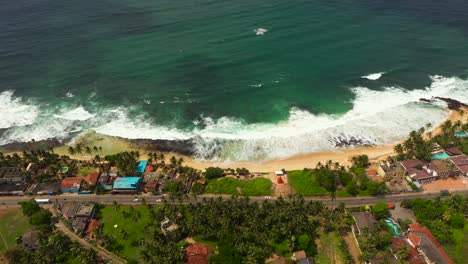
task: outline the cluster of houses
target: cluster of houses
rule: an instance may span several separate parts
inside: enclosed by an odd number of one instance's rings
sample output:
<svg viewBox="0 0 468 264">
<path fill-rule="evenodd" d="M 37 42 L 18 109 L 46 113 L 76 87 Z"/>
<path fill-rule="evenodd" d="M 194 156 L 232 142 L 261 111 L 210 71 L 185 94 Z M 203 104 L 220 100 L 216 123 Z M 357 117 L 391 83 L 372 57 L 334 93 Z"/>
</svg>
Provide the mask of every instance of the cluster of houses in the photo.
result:
<svg viewBox="0 0 468 264">
<path fill-rule="evenodd" d="M 68 203 L 57 204 L 57 211 L 64 220 L 70 225 L 74 232 L 81 236 L 86 236 L 92 240 L 95 236 L 94 230 L 102 224 L 98 220 L 94 219 L 96 211 L 96 206 L 92 203 L 88 203 L 66 202 Z"/>
<path fill-rule="evenodd" d="M 68 177 L 66 167 L 62 168 L 58 174 L 56 180 L 36 181 L 42 175 L 49 175 L 53 173 L 52 171 L 40 171 L 27 169 L 12 167 L 0 167 L 0 195 L 45 195 L 68 194 L 88 194 L 99 191 L 99 192 L 122 193 L 133 194 L 142 191 L 150 193 L 162 193 L 168 181 L 176 179 L 180 176 L 175 170 L 162 170 L 162 168 L 157 168 L 146 161 L 142 160 L 138 164 L 135 174 L 140 176 L 120 176 L 117 169 L 106 164 L 96 167 L 96 172 L 89 173 L 86 177 Z M 195 179 L 191 178 L 183 182 L 189 190 Z"/>
<path fill-rule="evenodd" d="M 455 148 L 451 148 L 443 152 L 447 155 L 435 155 L 430 162 L 419 160 L 410 160 L 396 161 L 392 159 L 388 159 L 380 162 L 376 167 L 367 170 L 368 177 L 379 181 L 383 181 L 392 192 L 397 192 L 412 191 L 411 183 L 419 189 L 423 189 L 423 185 L 440 179 L 444 179 L 450 177 L 468 177 L 468 155 L 463 154 L 462 152 Z"/>
<path fill-rule="evenodd" d="M 411 264 L 452 264 L 454 263 L 440 245 L 437 240 L 428 228 L 418 223 L 408 224 L 408 230 L 405 232 L 396 232 L 392 234 L 392 242 L 389 246 L 391 250 L 391 253 L 387 253 L 373 258 L 367 261 L 368 264 L 389 263 L 399 264 L 400 257 L 398 253 L 401 249 L 406 247 L 408 253 L 406 261 Z M 362 235 L 364 230 L 377 231 L 377 221 L 371 213 L 367 211 L 365 212 L 351 212 L 355 222 L 352 227 L 352 231 L 357 241 L 359 241 L 358 237 Z M 398 224 L 391 219 L 387 220 L 388 222 L 396 228 Z"/>
</svg>

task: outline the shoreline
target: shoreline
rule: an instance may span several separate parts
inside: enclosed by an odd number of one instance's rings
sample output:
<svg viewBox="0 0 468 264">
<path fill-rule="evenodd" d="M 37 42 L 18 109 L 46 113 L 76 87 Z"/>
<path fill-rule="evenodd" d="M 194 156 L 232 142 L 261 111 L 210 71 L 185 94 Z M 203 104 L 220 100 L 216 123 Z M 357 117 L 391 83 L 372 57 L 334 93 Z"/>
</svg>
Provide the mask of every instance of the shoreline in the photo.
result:
<svg viewBox="0 0 468 264">
<path fill-rule="evenodd" d="M 249 162 L 241 161 L 201 161 L 193 159 L 187 151 L 189 145 L 185 142 L 181 141 L 177 142 L 169 141 L 139 139 L 141 140 L 131 140 L 117 137 L 102 135 L 95 132 L 90 132 L 76 139 L 76 141 L 89 146 L 102 146 L 102 152 L 98 155 L 103 156 L 124 151 L 139 151 L 142 158 L 147 158 L 146 154 L 150 152 L 155 152 L 164 153 L 167 161 L 171 156 L 182 157 L 185 165 L 201 170 L 208 167 L 237 168 L 245 167 L 252 172 L 271 172 L 283 169 L 290 170 L 295 170 L 315 167 L 318 162 L 324 163 L 329 160 L 340 163 L 342 165 L 347 166 L 351 165 L 350 158 L 357 155 L 368 155 L 370 161 L 378 161 L 386 158 L 394 153 L 393 147 L 402 141 L 393 144 L 362 147 L 343 148 L 339 148 L 334 151 L 327 151 L 296 155 L 288 158 Z M 56 140 L 50 140 L 51 144 L 47 148 L 47 142 L 35 142 L 41 147 L 47 149 L 52 148 L 57 154 L 70 156 L 75 159 L 88 160 L 92 159 L 96 154 L 88 155 L 70 155 L 67 150 L 69 145 L 65 142 L 59 145 Z M 443 123 L 449 120 L 453 122 L 460 120 L 464 122 L 468 122 L 468 107 L 463 106 L 459 107 L 463 112 L 451 109 L 446 119 L 435 127 L 431 132 L 435 135 L 440 133 L 440 128 Z M 18 147 L 27 148 L 32 143 L 20 143 L 11 145 Z M 18 150 L 11 150 L 6 153 L 22 152 Z"/>
</svg>

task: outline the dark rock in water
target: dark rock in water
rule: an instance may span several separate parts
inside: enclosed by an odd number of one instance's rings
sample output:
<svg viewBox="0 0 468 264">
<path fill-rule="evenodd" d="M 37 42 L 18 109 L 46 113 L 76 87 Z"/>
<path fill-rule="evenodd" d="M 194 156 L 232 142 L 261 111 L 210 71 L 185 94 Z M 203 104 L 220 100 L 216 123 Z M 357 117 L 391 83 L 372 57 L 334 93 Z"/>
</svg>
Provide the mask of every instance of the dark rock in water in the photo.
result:
<svg viewBox="0 0 468 264">
<path fill-rule="evenodd" d="M 437 99 L 446 102 L 448 104 L 448 108 L 451 110 L 457 110 L 463 107 L 468 107 L 468 105 L 457 100 L 455 100 L 450 98 L 438 97 L 434 97 Z"/>
<path fill-rule="evenodd" d="M 373 146 L 376 144 L 375 143 L 368 139 L 356 137 L 354 136 L 344 136 L 340 135 L 340 136 L 335 137 L 330 140 L 335 146 L 336 147 L 341 148 L 345 148 L 359 146 Z"/>
<path fill-rule="evenodd" d="M 0 146 L 1 151 L 10 152 L 28 150 L 49 150 L 60 146 L 64 143 L 56 139 L 49 139 L 47 140 L 36 141 L 24 142 L 15 142 Z"/>
<path fill-rule="evenodd" d="M 448 109 L 453 110 L 457 110 L 461 108 L 462 107 L 468 107 L 468 105 L 457 100 L 449 98 L 441 97 L 433 97 L 435 98 L 428 99 L 424 98 L 420 98 L 419 100 L 426 103 L 433 103 L 437 100 L 439 100 L 447 103 L 448 107 Z"/>
<path fill-rule="evenodd" d="M 140 139 L 135 139 L 133 140 L 129 140 L 132 145 L 139 149 L 143 149 L 149 151 L 153 151 L 172 152 L 184 155 L 191 156 L 194 154 L 194 143 L 190 140 L 162 140 Z"/>
</svg>

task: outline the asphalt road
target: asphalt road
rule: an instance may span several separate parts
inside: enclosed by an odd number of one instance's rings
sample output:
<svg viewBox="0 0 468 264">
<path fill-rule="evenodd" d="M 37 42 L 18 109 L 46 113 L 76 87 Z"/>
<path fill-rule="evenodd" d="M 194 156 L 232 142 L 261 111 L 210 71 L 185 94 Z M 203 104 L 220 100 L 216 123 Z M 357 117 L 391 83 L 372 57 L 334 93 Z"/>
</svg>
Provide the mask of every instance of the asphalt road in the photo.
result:
<svg viewBox="0 0 468 264">
<path fill-rule="evenodd" d="M 0 196 L 0 208 L 4 206 L 17 206 L 18 202 L 28 200 L 34 198 L 49 199 L 53 202 L 63 203 L 68 201 L 85 202 L 93 202 L 110 205 L 115 201 L 123 205 L 136 205 L 141 204 L 141 198 L 145 198 L 147 204 L 160 204 L 164 196 L 162 195 L 138 195 L 139 201 L 135 200 L 135 195 L 93 195 L 68 195 L 46 196 Z M 344 203 L 347 207 L 360 206 L 371 204 L 381 201 L 395 203 L 400 202 L 405 199 L 422 198 L 430 198 L 437 197 L 440 192 L 421 192 L 416 193 L 406 193 L 395 195 L 391 195 L 376 197 L 338 197 L 335 202 L 335 204 Z M 231 195 L 200 195 L 196 198 L 189 196 L 181 202 L 185 204 L 200 201 L 204 198 L 214 198 L 221 197 L 224 199 L 229 199 Z M 330 206 L 333 205 L 329 197 L 305 197 L 304 199 L 308 201 L 321 201 Z M 249 197 L 251 201 L 263 201 L 267 198 L 262 196 L 263 197 Z M 461 191 L 452 191 L 451 194 L 457 194 L 468 195 L 468 190 Z M 273 201 L 276 197 L 269 198 Z M 179 203 L 176 199 L 173 203 Z M 169 200 L 166 195 L 166 199 Z"/>
</svg>

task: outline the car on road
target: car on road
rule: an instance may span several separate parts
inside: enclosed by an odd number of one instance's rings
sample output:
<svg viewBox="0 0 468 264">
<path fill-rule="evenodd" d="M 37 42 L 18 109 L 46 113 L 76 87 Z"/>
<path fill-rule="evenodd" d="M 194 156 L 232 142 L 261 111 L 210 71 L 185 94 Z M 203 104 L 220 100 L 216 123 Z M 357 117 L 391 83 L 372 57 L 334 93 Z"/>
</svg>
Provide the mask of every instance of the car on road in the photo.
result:
<svg viewBox="0 0 468 264">
<path fill-rule="evenodd" d="M 264 199 L 266 200 L 270 200 L 272 198 L 269 196 L 265 196 Z"/>
<path fill-rule="evenodd" d="M 135 198 L 134 200 L 133 198 L 133 202 L 139 202 L 141 200 L 139 198 Z"/>
<path fill-rule="evenodd" d="M 157 200 L 154 201 L 156 202 L 161 202 L 162 200 L 161 199 L 157 199 Z"/>
</svg>

